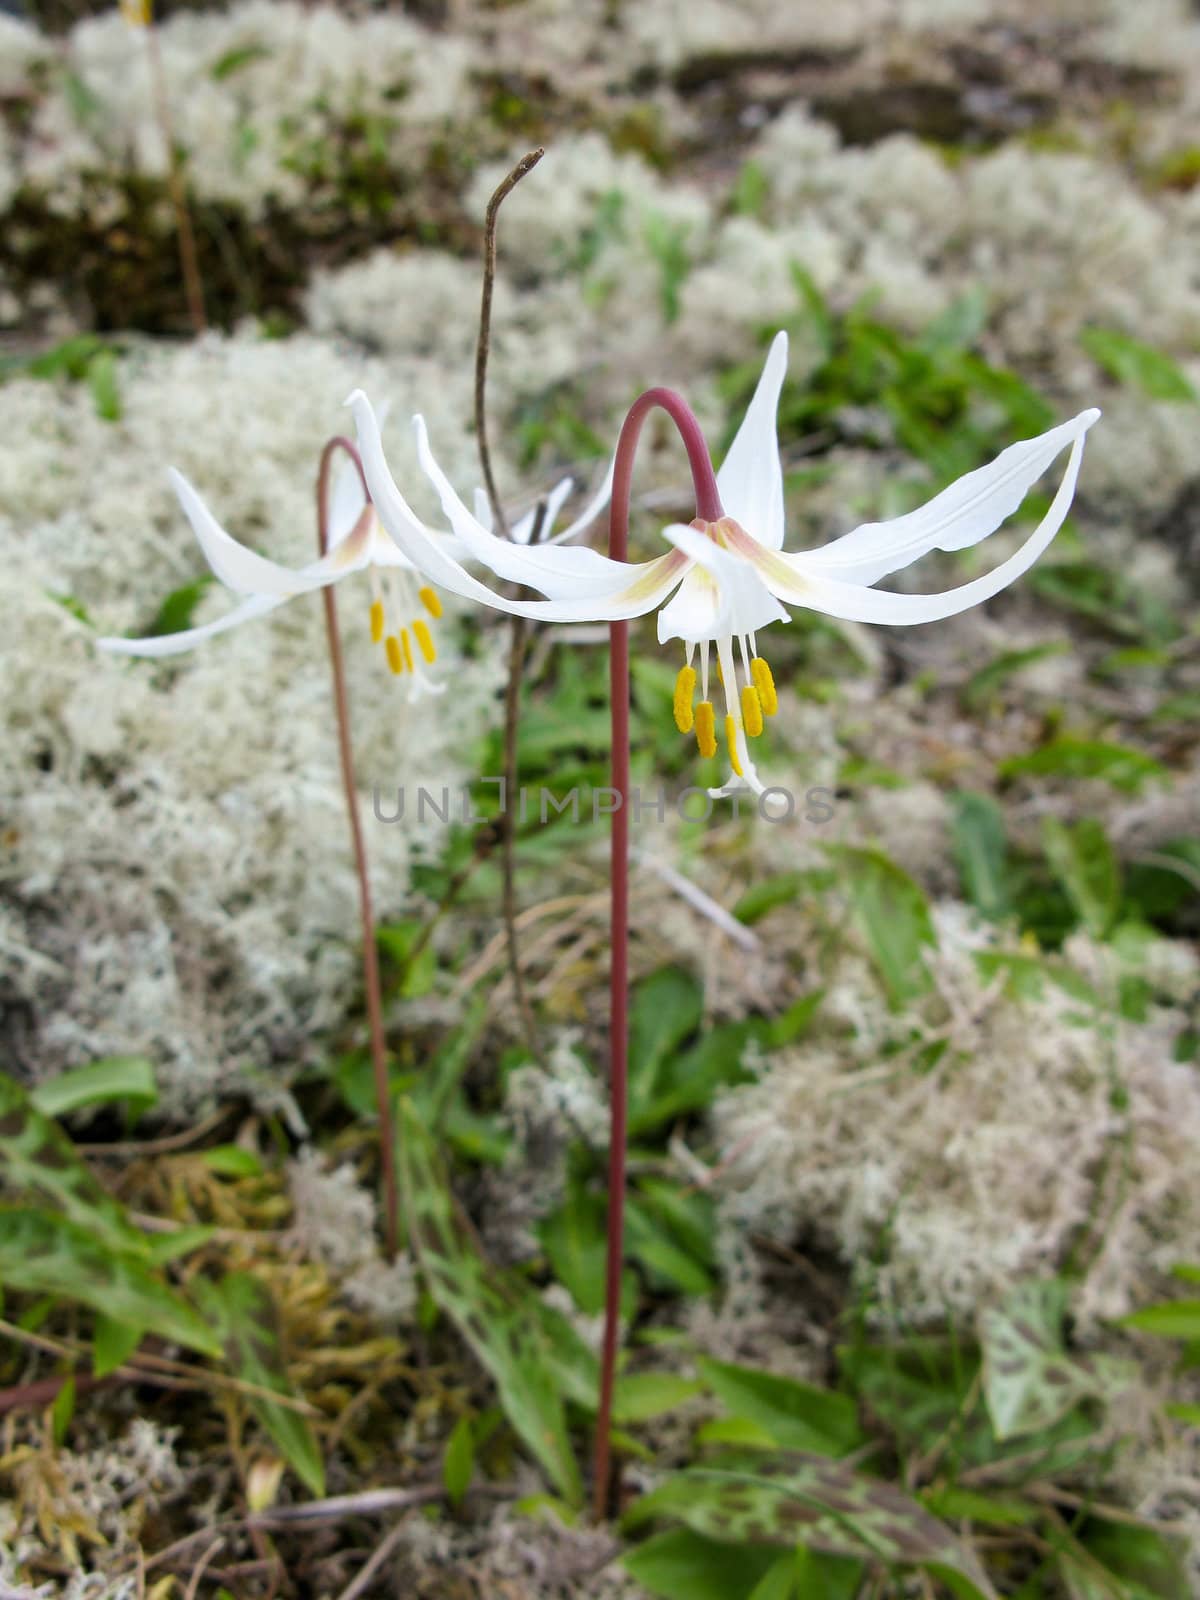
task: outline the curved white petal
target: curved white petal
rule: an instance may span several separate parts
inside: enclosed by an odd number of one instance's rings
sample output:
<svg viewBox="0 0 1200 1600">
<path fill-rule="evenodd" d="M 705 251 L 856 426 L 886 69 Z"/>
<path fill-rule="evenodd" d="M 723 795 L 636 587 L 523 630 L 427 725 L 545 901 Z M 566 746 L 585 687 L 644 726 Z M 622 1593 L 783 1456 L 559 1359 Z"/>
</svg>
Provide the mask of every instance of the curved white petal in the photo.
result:
<svg viewBox="0 0 1200 1600">
<path fill-rule="evenodd" d="M 413 419 L 420 465 L 433 483 L 452 528 L 471 559 L 479 562 L 499 577 L 537 589 L 552 599 L 581 598 L 615 578 L 627 583 L 629 568 L 585 547 L 532 546 L 516 544 L 492 535 L 473 517 L 432 455 L 423 418 L 418 416 Z"/>
<path fill-rule="evenodd" d="M 758 568 L 771 591 L 780 598 L 845 620 L 907 625 L 937 620 L 962 612 L 1000 592 L 1031 567 L 1050 544 L 1065 519 L 1073 497 L 1083 450 L 1084 432 L 1076 434 L 1062 480 L 1047 513 L 1032 534 L 1016 552 L 989 573 L 950 590 L 928 595 L 894 594 L 830 578 L 809 565 L 807 556 L 750 549 L 754 542 L 743 533 L 736 535 L 740 549 Z"/>
<path fill-rule="evenodd" d="M 775 621 L 789 621 L 788 615 L 747 560 L 724 549 L 699 530 L 680 524 L 666 528 L 663 535 L 696 564 L 684 579 L 675 598 L 658 613 L 658 635 L 660 643 L 678 637 L 689 643 L 698 643 L 728 635 L 740 636 L 752 633 Z"/>
<path fill-rule="evenodd" d="M 324 557 L 299 569 L 291 569 L 263 557 L 233 539 L 217 522 L 191 483 L 173 468 L 168 474 L 212 571 L 224 585 L 239 594 L 288 596 L 326 585 L 368 564 L 370 547 L 369 520 L 360 517 L 355 529 Z"/>
<path fill-rule="evenodd" d="M 333 477 L 328 506 L 328 535 L 330 548 L 335 547 L 349 536 L 367 504 L 366 494 L 357 464 L 344 454 Z"/>
<path fill-rule="evenodd" d="M 779 397 L 787 369 L 788 335 L 782 331 L 775 336 L 752 400 L 716 478 L 723 509 L 769 549 L 781 548 L 784 535 L 784 510 L 782 476 L 777 434 L 777 413 Z"/>
<path fill-rule="evenodd" d="M 120 637 L 107 637 L 96 640 L 98 648 L 109 653 L 143 657 L 163 657 L 185 652 L 209 638 L 269 612 L 286 602 L 287 596 L 254 595 L 215 621 L 175 633 L 139 639 Z"/>
<path fill-rule="evenodd" d="M 513 601 L 503 598 L 473 578 L 416 517 L 395 484 L 384 456 L 377 420 L 367 397 L 359 389 L 350 396 L 368 487 L 377 512 L 395 545 L 374 549 L 373 558 L 382 565 L 410 563 L 440 588 L 498 611 L 545 621 L 621 620 L 638 616 L 656 607 L 682 577 L 687 559 L 676 549 L 649 563 L 629 564 L 602 560 L 601 575 L 585 593 L 571 600 Z M 505 543 L 485 534 L 495 545 Z"/>
<path fill-rule="evenodd" d="M 569 476 L 559 481 L 545 497 L 545 510 L 538 542 L 547 542 L 546 536 L 554 524 L 563 505 L 573 489 L 573 481 Z M 529 545 L 538 516 L 539 502 L 510 527 L 509 536 L 513 543 Z M 492 525 L 490 519 L 486 525 L 490 531 Z"/>
<path fill-rule="evenodd" d="M 1009 445 L 992 462 L 961 477 L 920 508 L 889 521 L 862 525 L 822 548 L 802 553 L 808 570 L 847 583 L 872 584 L 935 549 L 954 550 L 970 547 L 992 534 L 1019 506 L 1032 486 L 1066 446 L 1083 436 L 1101 414 L 1093 408 L 1037 437 Z"/>
<path fill-rule="evenodd" d="M 610 502 L 615 465 L 615 457 L 610 459 L 604 478 L 596 492 L 573 521 L 562 531 L 553 535 L 552 542 L 557 544 L 569 542 L 581 533 L 588 529 Z"/>
</svg>

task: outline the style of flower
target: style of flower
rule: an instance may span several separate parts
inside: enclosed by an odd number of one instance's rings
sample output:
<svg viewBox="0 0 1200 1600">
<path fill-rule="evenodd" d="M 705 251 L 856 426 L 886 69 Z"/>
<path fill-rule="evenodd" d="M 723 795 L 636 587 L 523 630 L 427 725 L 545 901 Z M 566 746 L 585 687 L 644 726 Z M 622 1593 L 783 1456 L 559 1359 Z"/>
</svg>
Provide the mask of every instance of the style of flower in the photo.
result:
<svg viewBox="0 0 1200 1600">
<path fill-rule="evenodd" d="M 191 483 L 173 468 L 169 477 L 212 572 L 230 592 L 244 597 L 239 605 L 215 620 L 183 631 L 141 639 L 113 637 L 99 639 L 99 647 L 111 653 L 148 657 L 167 656 L 185 652 L 209 638 L 272 611 L 294 596 L 335 583 L 355 572 L 367 571 L 370 587 L 369 625 L 372 641 L 382 646 L 390 671 L 408 682 L 410 700 L 422 694 L 442 692 L 444 686 L 425 670 L 437 660 L 434 625 L 443 613 L 442 598 L 387 533 L 367 496 L 358 462 L 348 457 L 333 477 L 328 509 L 329 547 L 326 555 L 296 570 L 266 559 L 237 541 L 219 524 Z M 578 517 L 549 542 L 555 544 L 574 538 L 604 510 L 611 482 L 611 473 Z M 566 477 L 548 493 L 540 519 L 543 527 L 552 526 L 574 486 Z M 453 536 L 422 528 L 422 536 L 457 566 L 457 556 L 467 556 Z M 537 507 L 513 526 L 510 537 L 528 542 L 539 514 Z"/>
<path fill-rule="evenodd" d="M 422 418 L 414 418 L 419 462 L 433 483 L 461 551 L 500 579 L 521 583 L 547 597 L 543 600 L 509 601 L 467 573 L 448 542 L 431 534 L 412 513 L 388 469 L 375 413 L 361 390 L 350 396 L 368 489 L 385 529 L 414 566 L 440 587 L 496 609 L 547 621 L 618 621 L 658 610 L 658 641 L 681 640 L 684 657 L 676 682 L 673 713 L 680 732 L 694 734 L 702 757 L 717 753 L 717 718 L 710 692 L 711 651 L 715 650 L 724 703 L 723 725 L 733 775 L 715 796 L 743 786 L 764 793 L 747 746 L 778 708 L 778 691 L 757 637 L 770 623 L 790 621 L 785 605 L 805 607 L 844 620 L 907 625 L 951 617 L 996 595 L 1032 566 L 1062 526 L 1073 498 L 1086 433 L 1101 413 L 1093 408 L 1033 439 L 1012 444 L 988 465 L 967 473 L 918 509 L 886 522 L 867 523 L 815 550 L 785 554 L 783 479 L 776 429 L 778 401 L 787 366 L 787 338 L 781 331 L 773 341 L 757 389 L 714 483 L 707 458 L 696 479 L 705 501 L 691 525 L 673 524 L 662 530 L 672 549 L 644 563 L 613 561 L 588 548 L 528 547 L 499 540 L 462 502 L 432 454 Z M 873 586 L 934 550 L 962 550 L 986 539 L 1016 511 L 1030 489 L 1068 446 L 1071 454 L 1046 515 L 1015 552 L 986 574 L 938 594 L 901 594 Z"/>
</svg>

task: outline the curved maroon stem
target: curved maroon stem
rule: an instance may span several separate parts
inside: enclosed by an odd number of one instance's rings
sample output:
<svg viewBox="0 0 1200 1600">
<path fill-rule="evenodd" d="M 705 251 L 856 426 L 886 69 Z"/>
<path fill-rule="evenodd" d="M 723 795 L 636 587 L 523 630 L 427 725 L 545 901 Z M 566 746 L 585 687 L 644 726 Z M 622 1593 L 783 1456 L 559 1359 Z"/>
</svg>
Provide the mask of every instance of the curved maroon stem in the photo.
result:
<svg viewBox="0 0 1200 1600">
<path fill-rule="evenodd" d="M 374 1082 L 380 1126 L 380 1154 L 383 1188 L 386 1257 L 391 1262 L 397 1254 L 399 1204 L 395 1165 L 394 1126 L 389 1090 L 382 1012 L 380 977 L 366 850 L 354 780 L 348 702 L 333 586 L 325 585 L 322 590 L 326 621 L 338 736 L 339 757 L 358 879 L 363 946 L 363 966 Z M 359 454 L 353 442 L 341 435 L 328 440 L 321 453 L 316 490 L 319 555 L 328 553 L 328 486 L 331 460 L 336 450 L 341 449 L 355 462 L 369 505 L 369 497 Z"/>
<path fill-rule="evenodd" d="M 609 1441 L 618 1346 L 626 1168 L 628 1079 L 628 796 L 630 774 L 628 621 L 610 624 L 611 784 L 614 796 L 611 824 L 610 1003 L 610 1127 L 604 1328 L 592 1503 L 596 1520 L 603 1520 L 616 1494 Z M 637 444 L 646 417 L 655 406 L 666 411 L 675 423 L 688 453 L 697 503 L 697 516 L 706 521 L 718 521 L 724 514 L 707 445 L 695 415 L 676 392 L 658 387 L 643 393 L 631 408 L 621 429 L 615 458 L 610 513 L 609 558 L 627 560 L 631 483 Z"/>
</svg>

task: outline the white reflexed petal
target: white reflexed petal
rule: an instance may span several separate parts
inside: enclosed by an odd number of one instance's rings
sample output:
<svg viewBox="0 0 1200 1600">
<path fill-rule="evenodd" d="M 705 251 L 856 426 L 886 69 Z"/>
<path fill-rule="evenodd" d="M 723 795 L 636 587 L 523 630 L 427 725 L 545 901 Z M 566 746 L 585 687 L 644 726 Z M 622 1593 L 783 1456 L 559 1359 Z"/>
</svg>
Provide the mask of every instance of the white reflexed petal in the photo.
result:
<svg viewBox="0 0 1200 1600">
<path fill-rule="evenodd" d="M 171 481 L 210 566 L 220 581 L 236 593 L 247 595 L 274 595 L 284 598 L 332 583 L 367 564 L 370 546 L 369 520 L 361 517 L 352 533 L 327 555 L 299 569 L 291 569 L 262 557 L 236 541 L 218 524 L 192 485 L 174 469 L 170 469 Z"/>
<path fill-rule="evenodd" d="M 1101 414 L 1094 408 L 1037 437 L 1010 445 L 989 464 L 964 475 L 920 508 L 887 522 L 864 524 L 820 549 L 802 553 L 808 570 L 848 583 L 872 584 L 936 549 L 949 551 L 971 547 L 990 535 L 1020 506 L 1025 496 L 1062 450 L 1085 434 Z"/>
<path fill-rule="evenodd" d="M 491 534 L 494 530 L 494 525 L 490 502 L 485 490 L 480 486 L 476 486 L 474 493 L 474 509 L 476 519 L 485 530 Z"/>
<path fill-rule="evenodd" d="M 582 532 L 586 531 L 610 502 L 615 464 L 615 457 L 609 461 L 605 476 L 600 486 L 575 519 L 563 530 L 553 536 L 553 543 L 564 543 L 569 542 Z"/>
<path fill-rule="evenodd" d="M 810 566 L 806 555 L 787 556 L 772 552 L 762 552 L 755 562 L 771 590 L 782 599 L 846 620 L 905 625 L 937 620 L 962 612 L 1000 592 L 1031 567 L 1050 544 L 1065 519 L 1073 497 L 1083 450 L 1084 433 L 1077 433 L 1062 480 L 1047 513 L 1032 534 L 1016 552 L 989 573 L 950 590 L 930 595 L 894 594 L 830 578 Z"/>
<path fill-rule="evenodd" d="M 658 614 L 658 636 L 661 643 L 676 636 L 691 644 L 727 635 L 739 636 L 752 633 L 775 621 L 789 621 L 788 615 L 756 571 L 742 557 L 720 547 L 704 533 L 682 524 L 665 528 L 664 535 L 700 569 L 689 572 L 674 600 Z"/>
<path fill-rule="evenodd" d="M 716 478 L 724 512 L 745 527 L 758 542 L 771 549 L 781 548 L 784 535 L 784 510 L 782 476 L 777 434 L 777 412 L 780 393 L 787 369 L 788 342 L 786 333 L 781 331 L 774 338 L 756 390 L 740 427 Z"/>
<path fill-rule="evenodd" d="M 375 558 L 382 566 L 407 561 L 440 588 L 495 610 L 545 621 L 621 620 L 643 614 L 658 605 L 680 579 L 688 563 L 677 550 L 643 565 L 602 561 L 602 578 L 588 592 L 573 600 L 513 601 L 503 598 L 473 578 L 416 517 L 401 494 L 387 466 L 375 414 L 365 394 L 356 390 L 347 401 L 353 411 L 368 486 L 376 511 L 395 544 L 376 549 Z M 493 544 L 513 549 L 493 536 L 485 535 Z M 575 555 L 595 553 L 576 550 Z"/>
<path fill-rule="evenodd" d="M 288 596 L 257 595 L 251 597 L 220 618 L 206 624 L 175 633 L 139 639 L 119 637 L 107 637 L 96 640 L 98 648 L 109 653 L 143 657 L 163 657 L 185 652 L 209 638 L 267 613 L 284 603 Z"/>
<path fill-rule="evenodd" d="M 573 489 L 573 480 L 568 477 L 557 483 L 545 498 L 545 509 L 538 543 L 542 542 L 554 524 L 563 505 Z M 529 544 L 538 516 L 539 502 L 510 528 L 510 539 L 519 544 Z"/>
<path fill-rule="evenodd" d="M 330 549 L 345 540 L 353 530 L 366 505 L 366 496 L 358 466 L 352 458 L 343 455 L 333 478 L 328 505 L 328 536 Z"/>
<path fill-rule="evenodd" d="M 433 483 L 445 513 L 469 558 L 481 563 L 499 577 L 535 588 L 552 600 L 582 598 L 615 582 L 622 586 L 629 581 L 630 566 L 614 562 L 587 547 L 522 546 L 489 534 L 467 509 L 432 454 L 423 418 L 416 416 L 414 422 L 419 462 Z"/>
</svg>

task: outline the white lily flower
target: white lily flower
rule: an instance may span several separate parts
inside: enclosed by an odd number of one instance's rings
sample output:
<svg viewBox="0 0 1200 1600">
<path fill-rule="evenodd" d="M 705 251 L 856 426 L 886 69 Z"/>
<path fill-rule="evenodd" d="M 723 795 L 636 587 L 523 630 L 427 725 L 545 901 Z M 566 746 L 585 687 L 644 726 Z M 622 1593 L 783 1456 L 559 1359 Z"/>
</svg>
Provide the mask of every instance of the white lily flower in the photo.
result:
<svg viewBox="0 0 1200 1600">
<path fill-rule="evenodd" d="M 415 418 L 418 454 L 463 551 L 498 577 L 528 585 L 547 597 L 544 601 L 508 601 L 470 576 L 444 546 L 436 546 L 404 501 L 388 469 L 374 412 L 361 390 L 350 396 L 368 488 L 385 527 L 412 562 L 443 588 L 506 612 L 555 621 L 617 621 L 658 610 L 658 640 L 681 639 L 685 657 L 676 682 L 675 719 L 681 732 L 694 732 L 703 757 L 716 753 L 716 714 L 709 693 L 710 651 L 716 651 L 724 697 L 724 726 L 733 776 L 714 796 L 744 785 L 764 793 L 747 746 L 779 706 L 771 670 L 758 648 L 757 634 L 771 622 L 790 620 L 784 604 L 814 609 L 840 619 L 908 625 L 949 617 L 984 601 L 1007 587 L 1039 558 L 1063 524 L 1073 497 L 1086 433 L 1101 413 L 1093 408 L 1033 439 L 1011 445 L 989 464 L 966 474 L 918 509 L 884 523 L 867 523 L 816 550 L 785 554 L 783 482 L 775 419 L 787 362 L 787 334 L 776 335 L 750 406 L 716 478 L 723 516 L 665 528 L 671 551 L 644 564 L 612 561 L 587 548 L 523 547 L 499 541 L 462 503 L 431 453 L 422 418 Z M 1029 490 L 1068 445 L 1071 453 L 1049 510 L 1018 550 L 989 573 L 944 592 L 921 595 L 879 591 L 874 584 L 934 550 L 960 550 L 986 539 L 1016 511 Z"/>
<path fill-rule="evenodd" d="M 366 496 L 357 463 L 346 458 L 333 478 L 328 510 L 329 549 L 324 557 L 295 570 L 265 559 L 232 538 L 217 521 L 191 483 L 175 469 L 168 470 L 170 479 L 212 572 L 242 603 L 214 621 L 176 633 L 143 639 L 112 637 L 99 639 L 98 646 L 111 653 L 150 657 L 167 656 L 185 652 L 212 636 L 270 612 L 295 595 L 325 586 L 364 569 L 370 580 L 369 625 L 373 642 L 382 644 L 391 672 L 407 679 L 410 700 L 427 693 L 440 694 L 445 687 L 425 670 L 437 660 L 433 624 L 443 615 L 442 601 L 435 588 L 423 581 L 422 572 L 393 542 Z M 612 472 L 580 516 L 557 536 L 557 540 L 570 539 L 593 521 L 607 503 Z M 568 477 L 548 492 L 543 525 L 550 528 L 574 486 Z M 452 535 L 422 528 L 423 535 L 452 562 L 467 554 Z M 516 523 L 512 536 L 530 539 L 536 511 Z"/>
</svg>

